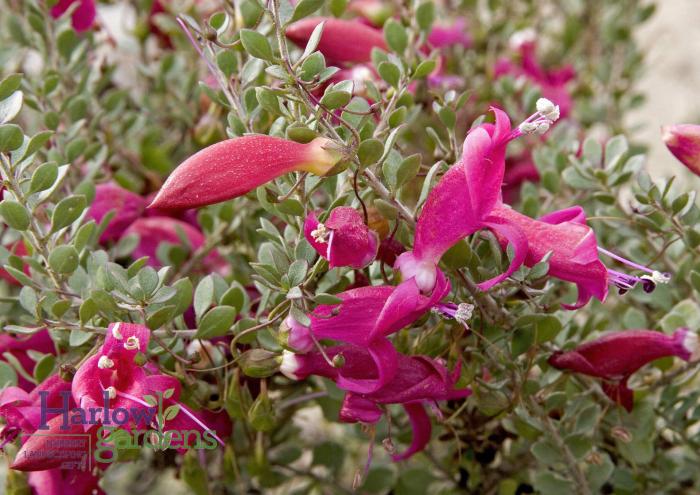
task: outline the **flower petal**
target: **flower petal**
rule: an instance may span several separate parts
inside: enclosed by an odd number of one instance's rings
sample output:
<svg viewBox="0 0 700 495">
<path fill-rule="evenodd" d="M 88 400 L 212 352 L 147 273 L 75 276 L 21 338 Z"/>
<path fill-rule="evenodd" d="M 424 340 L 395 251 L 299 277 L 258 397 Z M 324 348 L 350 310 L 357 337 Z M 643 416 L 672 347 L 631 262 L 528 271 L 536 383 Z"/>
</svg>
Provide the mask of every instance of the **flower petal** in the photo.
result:
<svg viewBox="0 0 700 495">
<path fill-rule="evenodd" d="M 416 453 L 424 449 L 430 440 L 432 428 L 431 421 L 424 408 L 420 402 L 404 403 L 404 407 L 409 417 L 413 432 L 412 440 L 410 445 L 407 450 L 399 454 L 392 455 L 392 459 L 396 462 L 408 459 Z"/>
</svg>

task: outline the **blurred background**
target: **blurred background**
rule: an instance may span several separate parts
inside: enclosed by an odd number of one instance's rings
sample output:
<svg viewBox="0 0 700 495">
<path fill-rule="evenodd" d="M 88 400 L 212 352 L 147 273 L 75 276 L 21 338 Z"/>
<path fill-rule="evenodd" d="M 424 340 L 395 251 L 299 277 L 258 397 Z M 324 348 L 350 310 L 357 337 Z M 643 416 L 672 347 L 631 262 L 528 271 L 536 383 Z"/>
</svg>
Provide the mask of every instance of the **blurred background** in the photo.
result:
<svg viewBox="0 0 700 495">
<path fill-rule="evenodd" d="M 700 2 L 696 0 L 665 0 L 657 2 L 657 12 L 637 33 L 641 51 L 646 55 L 644 75 L 639 84 L 639 89 L 646 94 L 647 99 L 644 105 L 629 115 L 628 125 L 635 127 L 635 140 L 649 146 L 649 170 L 656 176 L 678 175 L 682 177 L 694 177 L 666 149 L 660 138 L 660 127 L 665 124 L 680 123 L 700 123 Z"/>
</svg>

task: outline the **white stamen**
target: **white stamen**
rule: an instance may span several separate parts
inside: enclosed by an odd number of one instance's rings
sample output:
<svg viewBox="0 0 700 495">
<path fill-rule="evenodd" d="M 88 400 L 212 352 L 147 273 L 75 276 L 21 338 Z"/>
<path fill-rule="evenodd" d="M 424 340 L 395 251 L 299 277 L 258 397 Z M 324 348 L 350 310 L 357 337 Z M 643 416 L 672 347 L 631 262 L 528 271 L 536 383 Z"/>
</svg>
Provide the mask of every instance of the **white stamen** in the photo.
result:
<svg viewBox="0 0 700 495">
<path fill-rule="evenodd" d="M 118 322 L 113 326 L 112 331 L 112 335 L 115 339 L 119 340 L 123 340 L 123 335 L 120 333 L 119 328 L 122 322 Z"/>
<path fill-rule="evenodd" d="M 298 359 L 295 353 L 284 349 L 282 356 L 282 361 L 280 367 L 280 372 L 287 377 L 294 380 L 300 380 L 296 373 L 300 366 Z"/>
<path fill-rule="evenodd" d="M 557 104 L 552 111 L 545 114 L 545 118 L 549 119 L 550 121 L 555 122 L 560 118 L 560 109 L 558 105 Z"/>
<path fill-rule="evenodd" d="M 457 308 L 455 315 L 455 320 L 464 326 L 468 326 L 468 321 L 472 318 L 474 307 L 474 305 L 467 303 L 460 303 Z"/>
<path fill-rule="evenodd" d="M 311 233 L 311 237 L 317 242 L 322 243 L 326 243 L 329 232 L 323 223 L 319 223 L 315 229 Z"/>
<path fill-rule="evenodd" d="M 519 125 L 519 129 L 522 134 L 531 134 L 538 130 L 538 124 L 537 124 L 533 122 L 524 122 Z"/>
<path fill-rule="evenodd" d="M 537 127 L 536 132 L 541 135 L 545 133 L 549 130 L 550 126 L 550 123 L 546 121 L 537 124 Z"/>
<path fill-rule="evenodd" d="M 124 348 L 128 350 L 135 350 L 140 349 L 140 342 L 138 338 L 134 336 L 129 336 L 124 344 Z"/>
<path fill-rule="evenodd" d="M 117 394 L 115 387 L 111 386 L 107 388 L 104 390 L 108 393 L 108 397 L 111 399 L 112 399 L 116 398 Z"/>
<path fill-rule="evenodd" d="M 555 111 L 555 106 L 549 99 L 545 98 L 539 98 L 536 103 L 536 108 L 539 113 L 543 115 L 546 115 L 554 111 Z"/>
<path fill-rule="evenodd" d="M 114 361 L 109 358 L 108 356 L 104 355 L 99 358 L 98 363 L 98 368 L 101 369 L 110 369 L 114 367 Z"/>
<path fill-rule="evenodd" d="M 662 273 L 658 271 L 653 271 L 651 275 L 644 275 L 640 277 L 641 279 L 648 280 L 652 282 L 657 285 L 662 284 L 668 284 L 670 280 L 670 276 L 668 274 Z"/>
</svg>

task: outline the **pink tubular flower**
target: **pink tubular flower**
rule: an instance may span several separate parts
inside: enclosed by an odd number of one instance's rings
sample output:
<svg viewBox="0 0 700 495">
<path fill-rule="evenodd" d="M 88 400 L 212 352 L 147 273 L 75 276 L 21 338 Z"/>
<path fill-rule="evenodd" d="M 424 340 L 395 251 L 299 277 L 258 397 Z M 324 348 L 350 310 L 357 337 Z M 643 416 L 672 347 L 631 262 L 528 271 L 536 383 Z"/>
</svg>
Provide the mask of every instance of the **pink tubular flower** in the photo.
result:
<svg viewBox="0 0 700 495">
<path fill-rule="evenodd" d="M 387 337 L 415 321 L 429 309 L 437 304 L 450 290 L 449 282 L 442 272 L 438 272 L 436 284 L 430 296 L 425 296 L 421 294 L 414 280 L 410 279 L 395 287 L 389 286 L 366 286 L 348 290 L 338 295 L 342 302 L 338 305 L 319 305 L 310 316 L 311 323 L 309 329 L 300 325 L 290 327 L 289 340 L 303 341 L 327 339 L 360 346 L 366 349 L 374 363 L 370 365 L 374 371 L 371 378 L 359 379 L 345 373 L 345 367 L 338 372 L 337 385 L 345 390 L 362 393 L 370 393 L 379 389 L 394 377 L 397 369 L 397 352 Z M 308 344 L 303 350 L 311 349 Z"/>
<path fill-rule="evenodd" d="M 693 173 L 700 176 L 700 125 L 686 124 L 662 126 L 662 138 L 671 153 Z"/>
<path fill-rule="evenodd" d="M 56 349 L 47 329 L 42 329 L 29 336 L 25 336 L 17 338 L 11 336 L 7 334 L 0 334 L 0 356 L 7 352 L 13 355 L 21 365 L 28 375 L 32 376 L 36 362 L 29 356 L 28 351 L 36 351 L 43 354 L 56 354 Z M 34 385 L 20 375 L 18 375 L 18 386 L 24 390 L 28 391 L 33 389 Z"/>
<path fill-rule="evenodd" d="M 41 399 L 40 393 L 45 394 L 44 404 L 50 409 L 60 409 L 64 402 L 63 394 L 70 396 L 70 383 L 53 374 L 29 393 L 15 387 L 7 387 L 0 394 L 0 415 L 5 421 L 5 426 L 0 434 L 0 449 L 23 433 L 22 440 L 24 444 L 18 453 L 11 467 L 16 470 L 29 471 L 28 483 L 37 494 L 56 495 L 67 493 L 79 495 L 103 494 L 98 485 L 99 477 L 88 471 L 73 469 L 59 469 L 63 463 L 73 461 L 82 455 L 87 466 L 87 457 L 91 451 L 86 449 L 87 444 L 67 450 L 65 456 L 55 456 L 44 458 L 35 454 L 55 452 L 55 447 L 43 444 L 49 439 L 56 439 L 56 435 L 77 434 L 86 439 L 85 432 L 80 425 L 66 431 L 60 430 L 64 419 L 55 413 L 48 413 L 47 429 L 40 429 L 42 420 Z M 68 407 L 76 407 L 71 398 Z M 88 436 L 86 442 L 94 442 L 94 438 Z M 69 439 L 75 440 L 75 435 Z"/>
<path fill-rule="evenodd" d="M 344 422 L 360 422 L 372 424 L 379 421 L 383 413 L 381 405 L 394 404 L 402 404 L 410 418 L 413 430 L 413 438 L 410 446 L 405 452 L 392 456 L 395 461 L 404 460 L 423 449 L 430 439 L 431 423 L 423 407 L 424 403 L 432 404 L 441 400 L 452 400 L 466 397 L 471 393 L 469 389 L 454 389 L 460 374 L 459 368 L 452 373 L 448 372 L 443 362 L 423 356 L 408 356 L 397 354 L 396 372 L 393 378 L 371 393 L 361 393 L 347 392 L 340 413 L 340 420 Z M 281 370 L 287 376 L 293 379 L 300 380 L 312 375 L 318 375 L 339 382 L 342 376 L 352 377 L 356 381 L 376 380 L 377 376 L 372 364 L 373 358 L 367 350 L 358 346 L 347 345 L 328 348 L 325 352 L 330 360 L 342 355 L 345 363 L 341 368 L 332 367 L 319 352 L 299 355 L 285 351 Z"/>
<path fill-rule="evenodd" d="M 340 160 L 340 156 L 330 148 L 331 142 L 324 138 L 317 138 L 308 143 L 304 144 L 265 135 L 249 135 L 220 142 L 203 149 L 178 166 L 168 178 L 150 206 L 165 209 L 188 209 L 217 203 L 238 197 L 280 176 L 293 171 L 304 171 L 323 176 Z"/>
<path fill-rule="evenodd" d="M 338 207 L 332 211 L 325 223 L 319 223 L 314 212 L 308 215 L 304 224 L 304 234 L 307 240 L 321 256 L 329 261 L 330 268 L 346 266 L 358 269 L 363 268 L 373 261 L 377 253 L 378 245 L 378 235 L 365 225 L 362 215 L 354 209 L 349 207 Z"/>
<path fill-rule="evenodd" d="M 427 39 L 428 44 L 433 47 L 439 49 L 451 46 L 461 46 L 465 48 L 470 48 L 473 41 L 467 30 L 466 18 L 460 17 L 450 24 L 438 24 L 432 27 Z"/>
<path fill-rule="evenodd" d="M 504 248 L 510 243 L 514 248 L 514 256 L 506 272 L 478 285 L 485 290 L 502 281 L 523 264 L 531 267 L 550 252 L 549 275 L 575 283 L 580 291 L 575 305 L 565 305 L 569 310 L 584 306 L 593 296 L 603 301 L 607 295 L 608 284 L 616 285 L 622 294 L 639 283 L 650 293 L 658 283 L 667 283 L 670 277 L 598 247 L 594 233 L 586 224 L 585 214 L 579 206 L 551 213 L 536 220 L 519 213 L 502 203 L 500 193 L 505 167 L 505 149 L 508 142 L 524 133 L 545 131 L 559 115 L 559 109 L 545 98 L 537 101 L 538 112 L 512 131 L 507 115 L 498 109 L 493 109 L 496 115 L 496 124 L 484 124 L 471 131 L 465 140 L 462 161 L 448 171 L 429 195 L 417 222 L 414 249 L 401 255 L 395 265 L 405 277 L 415 277 L 418 286 L 427 293 L 434 285 L 437 264 L 444 253 L 457 241 L 485 227 L 494 232 Z M 629 275 L 607 268 L 598 258 L 599 252 L 647 274 L 640 276 Z"/>
<path fill-rule="evenodd" d="M 575 72 L 572 66 L 568 65 L 562 68 L 554 70 L 547 70 L 542 67 L 537 59 L 536 53 L 537 45 L 535 32 L 531 30 L 525 30 L 515 33 L 511 38 L 511 49 L 518 52 L 520 56 L 519 64 L 515 64 L 508 59 L 501 59 L 496 63 L 495 72 L 496 77 L 507 75 L 515 77 L 523 77 L 539 87 L 542 97 L 555 101 L 560 105 L 561 115 L 564 119 L 569 115 L 573 106 L 573 100 L 566 86 L 575 76 Z"/>
<path fill-rule="evenodd" d="M 571 351 L 554 353 L 548 360 L 549 364 L 555 367 L 603 379 L 603 389 L 608 396 L 629 411 L 633 409 L 633 392 L 627 387 L 627 381 L 632 374 L 645 365 L 657 359 L 669 356 L 675 356 L 687 361 L 698 356 L 698 338 L 696 333 L 681 327 L 671 335 L 649 330 L 632 330 L 612 332 L 590 342 L 581 345 Z"/>
<path fill-rule="evenodd" d="M 157 256 L 158 246 L 163 242 L 179 245 L 182 243 L 178 231 L 182 232 L 189 242 L 192 251 L 196 250 L 204 244 L 206 238 L 198 229 L 187 223 L 170 217 L 153 217 L 139 218 L 126 229 L 123 235 L 137 234 L 140 242 L 132 253 L 132 257 L 136 259 L 145 256 L 149 256 L 148 265 L 158 268 L 161 264 Z M 229 268 L 227 262 L 220 256 L 216 250 L 212 250 L 203 260 L 203 266 L 210 270 L 225 273 Z"/>
<path fill-rule="evenodd" d="M 96 16 L 96 9 L 94 0 L 59 0 L 51 9 L 50 13 L 53 18 L 56 19 L 60 17 L 75 3 L 79 4 L 77 8 L 73 11 L 72 18 L 72 27 L 78 32 L 83 32 L 89 30 L 94 23 Z"/>
<path fill-rule="evenodd" d="M 87 217 L 93 219 L 99 224 L 109 211 L 115 210 L 115 214 L 108 226 L 100 237 L 100 242 L 103 243 L 119 239 L 123 233 L 135 220 L 141 216 L 146 206 L 146 202 L 144 198 L 113 183 L 106 183 L 96 186 L 95 197 L 87 213 Z"/>
<path fill-rule="evenodd" d="M 141 366 L 134 360 L 140 352 L 146 355 L 150 337 L 150 330 L 143 325 L 123 323 L 111 323 L 105 341 L 98 353 L 87 360 L 78 370 L 72 382 L 72 396 L 80 408 L 102 408 L 107 395 L 110 409 L 124 408 L 128 410 L 146 410 L 152 407 L 143 400 L 145 395 L 172 390 L 172 396 L 164 402 L 164 407 L 178 403 L 183 416 L 179 415 L 166 423 L 167 429 L 178 429 L 197 428 L 204 430 L 209 429 L 199 417 L 206 413 L 197 414 L 190 411 L 183 405 L 177 402 L 181 389 L 180 382 L 174 377 L 159 373 L 157 367 L 151 363 Z M 119 426 L 127 428 L 149 426 L 135 421 L 136 415 L 132 413 L 128 423 Z M 140 415 L 140 422 L 148 422 L 148 415 Z M 223 444 L 215 432 L 213 436 Z"/>
<path fill-rule="evenodd" d="M 521 135 L 520 128 L 512 130 L 507 116 L 503 111 L 493 108 L 496 118 L 496 125 L 484 124 L 470 131 L 465 140 L 462 159 L 446 173 L 430 193 L 417 222 L 414 249 L 399 256 L 395 266 L 400 269 L 404 277 L 414 277 L 420 289 L 428 293 L 435 284 L 435 276 L 439 260 L 448 249 L 461 239 L 483 228 L 492 229 L 514 244 L 516 254 L 508 271 L 479 285 L 485 290 L 503 280 L 517 269 L 525 259 L 526 240 L 521 232 L 501 220 L 490 216 L 491 211 L 500 200 L 500 190 L 504 173 L 506 147 L 509 141 Z M 545 121 L 538 115 L 530 123 L 536 127 Z"/>
<path fill-rule="evenodd" d="M 290 25 L 286 31 L 286 36 L 293 42 L 301 47 L 305 47 L 313 31 L 320 22 L 325 22 L 323 32 L 317 49 L 331 62 L 344 63 L 365 63 L 371 61 L 371 50 L 376 47 L 386 51 L 387 47 L 382 32 L 355 20 L 348 20 L 320 17 L 314 17 L 301 20 Z"/>
</svg>

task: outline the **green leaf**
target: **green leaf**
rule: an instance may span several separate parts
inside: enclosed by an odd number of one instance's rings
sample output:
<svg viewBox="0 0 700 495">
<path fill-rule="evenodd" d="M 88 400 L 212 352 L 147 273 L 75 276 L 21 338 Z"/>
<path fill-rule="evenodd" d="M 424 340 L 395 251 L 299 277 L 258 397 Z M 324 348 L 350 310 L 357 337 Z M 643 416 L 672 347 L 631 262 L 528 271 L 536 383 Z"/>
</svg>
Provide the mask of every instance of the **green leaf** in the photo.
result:
<svg viewBox="0 0 700 495">
<path fill-rule="evenodd" d="M 305 48 L 301 58 L 304 59 L 312 54 L 316 50 L 321 39 L 322 34 L 325 26 L 325 21 L 318 24 L 314 29 L 311 34 Z M 324 64 L 325 66 L 325 59 Z"/>
<path fill-rule="evenodd" d="M 78 219 L 86 207 L 86 198 L 82 195 L 70 196 L 60 201 L 52 213 L 51 221 L 52 227 L 51 231 L 55 232 L 71 224 Z"/>
<path fill-rule="evenodd" d="M 388 83 L 395 88 L 398 88 L 401 73 L 399 68 L 395 64 L 388 62 L 381 62 L 377 68 L 378 72 L 382 79 Z"/>
<path fill-rule="evenodd" d="M 396 188 L 400 188 L 404 184 L 415 178 L 421 166 L 421 154 L 417 153 L 406 158 L 400 164 L 396 173 Z"/>
<path fill-rule="evenodd" d="M 334 91 L 332 86 L 330 86 L 321 99 L 321 104 L 325 106 L 330 109 L 335 109 L 343 106 L 348 104 L 352 97 L 352 93 L 345 91 Z"/>
<path fill-rule="evenodd" d="M 33 315 L 36 314 L 38 298 L 36 292 L 32 288 L 28 286 L 24 286 L 20 291 L 19 296 L 19 301 L 21 306 L 28 312 Z"/>
<path fill-rule="evenodd" d="M 253 30 L 247 29 L 240 30 L 240 38 L 244 48 L 250 55 L 256 58 L 268 61 L 273 61 L 274 58 L 272 50 L 268 40 L 265 36 Z"/>
<path fill-rule="evenodd" d="M 72 347 L 77 347 L 81 346 L 87 342 L 92 338 L 94 334 L 74 328 L 71 331 L 69 338 L 69 345 Z"/>
<path fill-rule="evenodd" d="M 0 124 L 5 124 L 15 118 L 22 108 L 23 100 L 23 93 L 20 91 L 16 91 L 7 98 L 3 100 L 0 100 Z"/>
<path fill-rule="evenodd" d="M 50 354 L 46 354 L 38 361 L 34 368 L 33 374 L 35 379 L 38 383 L 42 383 L 47 377 L 51 375 L 53 371 L 55 366 L 56 360 L 55 356 Z"/>
<path fill-rule="evenodd" d="M 0 101 L 5 100 L 20 87 L 22 79 L 22 73 L 15 73 L 9 75 L 3 79 L 0 83 Z"/>
<path fill-rule="evenodd" d="M 297 286 L 303 282 L 305 276 L 308 270 L 308 263 L 304 260 L 295 260 L 290 266 L 288 272 L 289 282 L 291 287 Z"/>
<path fill-rule="evenodd" d="M 293 22 L 308 16 L 323 6 L 325 0 L 300 0 L 296 5 L 293 12 L 290 22 Z"/>
<path fill-rule="evenodd" d="M 172 305 L 168 305 L 158 309 L 152 314 L 147 318 L 146 324 L 150 330 L 155 330 L 163 326 L 172 320 L 173 315 L 175 311 L 176 307 Z"/>
<path fill-rule="evenodd" d="M 361 165 L 368 166 L 374 164 L 381 158 L 384 150 L 384 146 L 382 142 L 376 139 L 366 139 L 360 145 L 357 152 Z"/>
<path fill-rule="evenodd" d="M 326 63 L 325 58 L 321 52 L 314 52 L 304 60 L 301 66 L 301 78 L 305 81 L 312 81 L 314 77 L 326 68 Z"/>
<path fill-rule="evenodd" d="M 342 467 L 345 457 L 345 451 L 342 445 L 331 441 L 324 441 L 314 447 L 312 465 L 318 465 L 327 467 L 332 471 L 337 471 Z"/>
<path fill-rule="evenodd" d="M 427 32 L 431 28 L 435 18 L 435 7 L 433 1 L 427 1 L 420 4 L 416 10 L 416 20 L 421 31 Z"/>
<path fill-rule="evenodd" d="M 0 126 L 0 152 L 6 153 L 17 149 L 21 147 L 24 141 L 24 136 L 21 128 L 14 124 L 5 124 Z"/>
<path fill-rule="evenodd" d="M 210 307 L 214 300 L 214 284 L 213 279 L 210 275 L 203 278 L 199 283 L 194 293 L 194 309 L 197 320 L 199 320 L 208 308 Z"/>
<path fill-rule="evenodd" d="M 237 63 L 236 56 L 233 50 L 225 50 L 220 52 L 219 52 L 216 58 L 217 65 L 228 79 L 237 71 Z"/>
<path fill-rule="evenodd" d="M 31 137 L 28 144 L 26 149 L 23 154 L 22 159 L 30 156 L 36 152 L 47 143 L 54 133 L 51 131 L 42 131 Z"/>
<path fill-rule="evenodd" d="M 534 485 L 538 492 L 544 495 L 560 495 L 566 493 L 575 493 L 573 483 L 550 471 L 540 471 L 535 476 Z"/>
<path fill-rule="evenodd" d="M 0 361 L 0 389 L 10 386 L 16 386 L 18 378 L 16 372 L 11 365 L 3 361 Z"/>
<path fill-rule="evenodd" d="M 416 68 L 413 74 L 413 79 L 419 79 L 423 78 L 427 76 L 433 72 L 437 64 L 435 60 L 425 60 L 420 63 Z"/>
<path fill-rule="evenodd" d="M 195 336 L 197 338 L 208 339 L 221 336 L 226 335 L 229 331 L 234 322 L 236 314 L 235 308 L 227 306 L 218 306 L 207 312 L 202 318 L 199 325 L 198 330 Z"/>
<path fill-rule="evenodd" d="M 384 37 L 389 47 L 398 54 L 402 54 L 405 50 L 408 44 L 408 36 L 406 30 L 403 25 L 394 19 L 389 19 L 384 26 Z"/>
<path fill-rule="evenodd" d="M 8 225 L 12 228 L 19 231 L 27 230 L 30 224 L 31 219 L 29 213 L 26 208 L 16 201 L 5 199 L 0 204 L 0 214 Z"/>
<path fill-rule="evenodd" d="M 313 299 L 316 304 L 331 305 L 336 305 L 341 303 L 342 299 L 334 295 L 325 293 L 319 293 Z"/>
<path fill-rule="evenodd" d="M 79 260 L 79 256 L 77 251 L 73 246 L 67 245 L 63 245 L 55 248 L 49 255 L 49 266 L 56 272 L 62 274 L 69 274 L 75 271 L 78 266 Z"/>
</svg>

